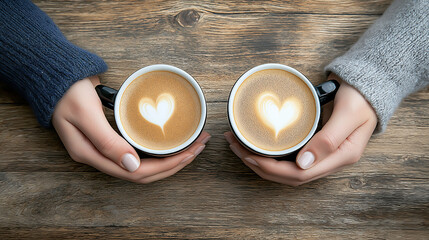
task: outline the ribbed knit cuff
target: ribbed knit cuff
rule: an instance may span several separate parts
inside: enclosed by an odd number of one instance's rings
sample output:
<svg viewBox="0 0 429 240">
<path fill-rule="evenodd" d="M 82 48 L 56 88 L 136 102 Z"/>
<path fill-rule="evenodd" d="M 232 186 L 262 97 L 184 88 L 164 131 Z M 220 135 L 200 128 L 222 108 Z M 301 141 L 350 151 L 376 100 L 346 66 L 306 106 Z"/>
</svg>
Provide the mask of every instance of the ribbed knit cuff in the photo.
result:
<svg viewBox="0 0 429 240">
<path fill-rule="evenodd" d="M 363 60 L 351 58 L 346 53 L 346 55 L 336 59 L 325 68 L 327 76 L 331 72 L 335 73 L 338 76 L 344 81 L 356 88 L 366 99 L 371 105 L 377 114 L 378 122 L 374 133 L 380 133 L 384 131 L 390 118 L 402 100 L 401 94 L 395 94 L 398 90 L 393 81 L 385 81 L 389 79 L 380 79 L 377 77 L 385 75 L 380 69 L 371 64 L 371 62 Z"/>
<path fill-rule="evenodd" d="M 0 1 L 0 78 L 11 85 L 26 98 L 33 110 L 40 124 L 46 127 L 51 126 L 51 118 L 56 104 L 70 87 L 73 83 L 84 78 L 102 73 L 107 70 L 107 66 L 101 58 L 72 44 L 67 40 L 49 17 L 30 1 Z"/>
<path fill-rule="evenodd" d="M 346 82 L 353 86 L 365 97 L 375 110 L 378 118 L 378 123 L 374 133 L 379 133 L 384 131 L 389 120 L 403 99 L 411 93 L 420 89 L 428 84 L 429 60 L 429 16 L 427 12 L 429 2 L 421 0 L 397 0 L 388 8 L 381 18 L 376 21 L 347 53 L 337 58 L 325 68 L 326 74 L 333 72 Z"/>
</svg>

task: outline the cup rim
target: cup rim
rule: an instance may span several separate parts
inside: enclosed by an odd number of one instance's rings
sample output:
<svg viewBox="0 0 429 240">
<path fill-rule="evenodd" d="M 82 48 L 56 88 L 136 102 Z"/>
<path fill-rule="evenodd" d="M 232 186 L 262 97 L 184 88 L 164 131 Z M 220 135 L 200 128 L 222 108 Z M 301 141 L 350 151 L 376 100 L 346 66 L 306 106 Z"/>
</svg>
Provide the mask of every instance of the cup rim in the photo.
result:
<svg viewBox="0 0 429 240">
<path fill-rule="evenodd" d="M 199 137 L 203 130 L 206 121 L 207 111 L 207 107 L 205 97 L 201 87 L 195 79 L 189 74 L 183 70 L 174 66 L 165 64 L 154 64 L 142 68 L 136 71 L 127 78 L 123 83 L 119 89 L 116 95 L 114 105 L 114 113 L 116 124 L 120 132 L 125 139 L 132 145 L 139 150 L 150 155 L 162 156 L 171 155 L 179 152 L 185 149 L 191 145 Z M 169 149 L 161 150 L 156 150 L 145 147 L 140 145 L 133 140 L 126 132 L 120 120 L 120 116 L 119 112 L 120 102 L 122 96 L 127 87 L 136 79 L 140 76 L 146 73 L 155 71 L 168 71 L 177 74 L 181 76 L 189 82 L 193 87 L 197 93 L 200 101 L 201 110 L 201 114 L 199 122 L 197 128 L 194 132 L 190 138 L 180 145 Z"/>
<path fill-rule="evenodd" d="M 242 74 L 232 87 L 229 95 L 227 113 L 228 118 L 230 126 L 232 129 L 234 134 L 238 139 L 242 143 L 249 149 L 255 152 L 265 156 L 279 157 L 287 155 L 299 149 L 307 143 L 311 138 L 314 134 L 317 128 L 319 122 L 320 116 L 320 103 L 319 98 L 313 85 L 304 75 L 297 70 L 289 66 L 281 64 L 275 63 L 268 63 L 260 65 L 254 67 Z M 260 148 L 249 142 L 241 133 L 236 125 L 233 113 L 233 105 L 235 96 L 238 89 L 245 80 L 251 75 L 257 72 L 264 70 L 268 70 L 271 69 L 275 69 L 284 70 L 298 76 L 301 80 L 305 82 L 311 91 L 314 99 L 316 107 L 316 116 L 312 127 L 310 131 L 304 139 L 300 142 L 294 146 L 290 148 L 278 151 L 271 151 Z"/>
</svg>

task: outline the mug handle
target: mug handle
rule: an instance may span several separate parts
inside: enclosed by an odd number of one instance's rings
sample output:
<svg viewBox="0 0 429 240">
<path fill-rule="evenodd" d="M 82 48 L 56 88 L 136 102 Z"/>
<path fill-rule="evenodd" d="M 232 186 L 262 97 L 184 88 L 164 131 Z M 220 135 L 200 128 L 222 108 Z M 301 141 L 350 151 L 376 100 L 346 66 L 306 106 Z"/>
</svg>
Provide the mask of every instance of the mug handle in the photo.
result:
<svg viewBox="0 0 429 240">
<path fill-rule="evenodd" d="M 316 92 L 319 98 L 320 104 L 323 105 L 329 102 L 334 99 L 336 92 L 337 92 L 340 85 L 336 80 L 331 80 L 324 82 L 316 86 L 315 85 Z"/>
<path fill-rule="evenodd" d="M 114 106 L 115 99 L 118 92 L 118 90 L 102 85 L 97 85 L 95 88 L 96 91 L 101 101 L 104 106 L 109 108 L 113 110 Z"/>
</svg>

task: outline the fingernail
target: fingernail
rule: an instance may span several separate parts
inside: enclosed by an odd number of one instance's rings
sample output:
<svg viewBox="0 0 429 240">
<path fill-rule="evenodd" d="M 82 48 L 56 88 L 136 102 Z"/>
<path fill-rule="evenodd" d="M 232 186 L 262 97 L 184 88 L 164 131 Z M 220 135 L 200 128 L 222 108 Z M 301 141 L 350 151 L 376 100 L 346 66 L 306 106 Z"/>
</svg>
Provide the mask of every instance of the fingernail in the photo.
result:
<svg viewBox="0 0 429 240">
<path fill-rule="evenodd" d="M 229 146 L 234 153 L 240 158 L 244 157 L 243 156 L 239 150 L 235 145 L 229 145 Z"/>
<path fill-rule="evenodd" d="M 245 157 L 247 158 L 244 158 L 244 160 L 256 166 L 259 166 L 259 164 L 253 159 L 249 157 Z"/>
<path fill-rule="evenodd" d="M 230 133 L 226 132 L 225 134 L 224 132 L 225 139 L 231 144 L 233 141 L 232 137 Z"/>
<path fill-rule="evenodd" d="M 208 136 L 201 141 L 201 143 L 206 144 L 211 138 L 210 134 L 209 136 Z"/>
<path fill-rule="evenodd" d="M 131 153 L 127 153 L 122 156 L 122 163 L 123 165 L 128 171 L 133 172 L 138 169 L 139 165 L 140 165 L 140 161 L 135 158 L 134 155 L 130 154 Z"/>
<path fill-rule="evenodd" d="M 303 169 L 308 169 L 313 164 L 315 159 L 314 155 L 310 152 L 306 152 L 302 154 L 297 161 L 298 165 Z"/>
<path fill-rule="evenodd" d="M 186 163 L 187 162 L 193 158 L 194 157 L 196 156 L 193 154 L 192 154 L 190 155 L 180 162 L 180 164 Z"/>
<path fill-rule="evenodd" d="M 205 147 L 205 145 L 203 145 L 199 147 L 195 150 L 194 154 L 195 156 L 201 153 Z"/>
</svg>

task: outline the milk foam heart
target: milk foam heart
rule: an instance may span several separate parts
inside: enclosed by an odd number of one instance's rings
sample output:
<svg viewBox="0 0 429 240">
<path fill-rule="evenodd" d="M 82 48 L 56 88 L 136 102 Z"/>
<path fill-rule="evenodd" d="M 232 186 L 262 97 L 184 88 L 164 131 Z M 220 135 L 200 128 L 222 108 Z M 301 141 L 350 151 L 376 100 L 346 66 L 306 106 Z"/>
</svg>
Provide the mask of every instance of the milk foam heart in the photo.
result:
<svg viewBox="0 0 429 240">
<path fill-rule="evenodd" d="M 284 129 L 290 125 L 298 119 L 301 113 L 300 104 L 298 100 L 294 98 L 289 98 L 285 100 L 282 105 L 277 95 L 268 92 L 264 92 L 259 96 L 257 103 L 257 111 L 264 124 L 265 124 L 269 127 L 275 131 L 275 137 L 277 138 L 278 134 Z"/>
<path fill-rule="evenodd" d="M 139 107 L 140 113 L 142 117 L 151 123 L 159 126 L 164 134 L 164 127 L 165 123 L 169 120 L 173 113 L 174 112 L 175 104 L 173 96 L 167 93 L 162 93 L 164 94 L 159 95 L 155 103 L 152 99 L 148 98 L 142 98 L 139 103 Z"/>
</svg>

